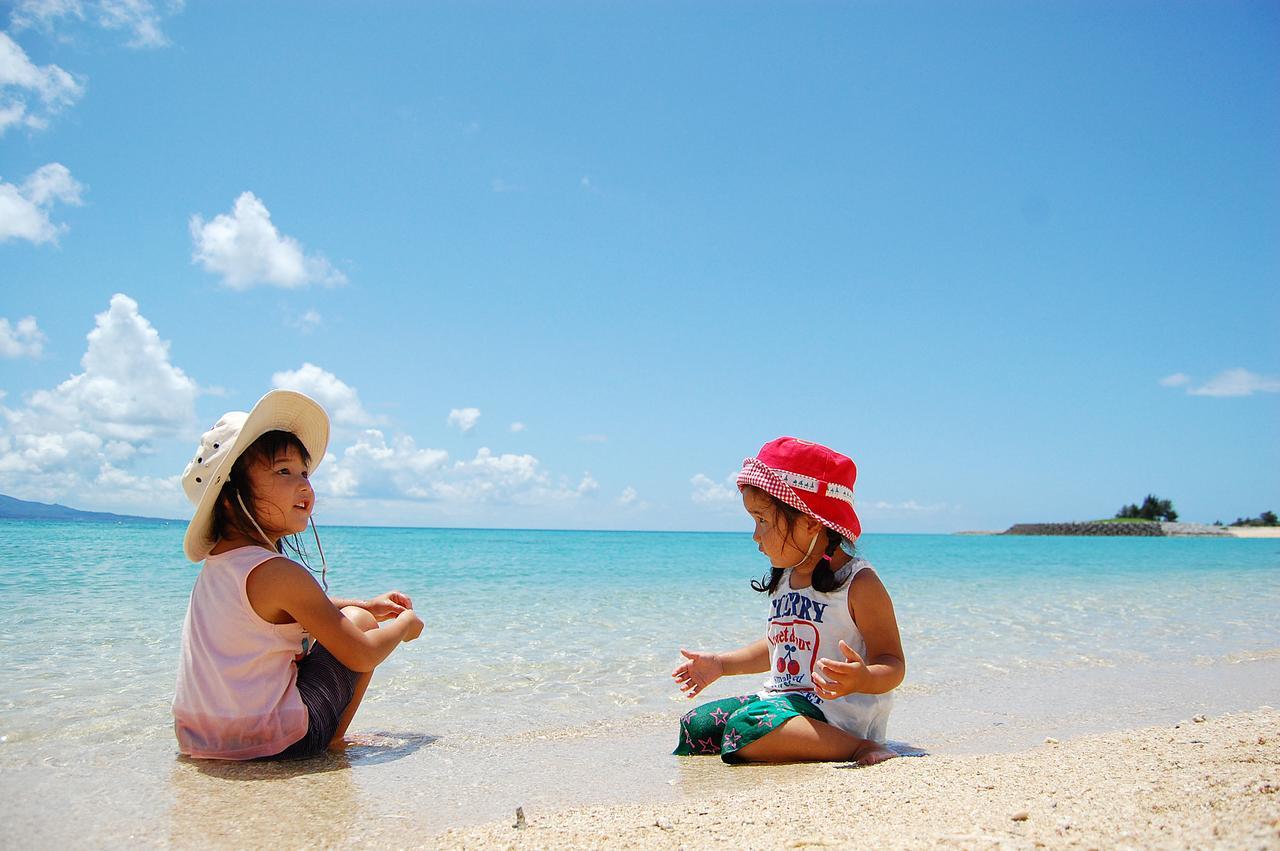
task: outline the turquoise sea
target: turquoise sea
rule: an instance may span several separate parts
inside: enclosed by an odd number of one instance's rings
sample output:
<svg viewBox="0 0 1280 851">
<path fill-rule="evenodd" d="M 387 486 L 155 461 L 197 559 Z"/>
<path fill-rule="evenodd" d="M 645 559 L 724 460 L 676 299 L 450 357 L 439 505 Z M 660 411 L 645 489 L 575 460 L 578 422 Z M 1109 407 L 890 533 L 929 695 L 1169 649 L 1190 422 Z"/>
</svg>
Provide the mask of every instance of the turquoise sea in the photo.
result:
<svg viewBox="0 0 1280 851">
<path fill-rule="evenodd" d="M 341 770 L 356 799 L 410 807 L 420 829 L 437 829 L 530 808 L 690 793 L 744 781 L 753 773 L 671 756 L 676 719 L 688 706 L 669 680 L 680 647 L 726 650 L 762 635 L 765 603 L 747 584 L 767 567 L 746 533 L 639 533 L 321 527 L 332 595 L 362 597 L 395 588 L 411 594 L 427 625 L 421 640 L 401 647 L 378 672 L 352 731 L 378 735 L 370 745 L 291 774 Z M 909 668 L 890 723 L 890 737 L 936 753 L 1010 750 L 1084 732 L 1141 726 L 1277 702 L 1280 691 L 1280 540 L 1055 538 L 869 534 L 860 543 L 861 554 L 876 566 L 895 602 Z M 183 615 L 197 568 L 181 556 L 182 525 L 110 525 L 0 520 L 0 792 L 11 832 L 30 814 L 67 806 L 106 825 L 98 836 L 109 844 L 166 830 L 152 819 L 158 798 L 174 808 L 219 798 L 205 785 L 279 777 L 280 768 L 221 769 L 178 758 L 168 716 Z M 755 690 L 757 677 L 718 682 L 706 698 Z M 64 838 L 56 825 L 42 821 L 44 838 Z"/>
</svg>

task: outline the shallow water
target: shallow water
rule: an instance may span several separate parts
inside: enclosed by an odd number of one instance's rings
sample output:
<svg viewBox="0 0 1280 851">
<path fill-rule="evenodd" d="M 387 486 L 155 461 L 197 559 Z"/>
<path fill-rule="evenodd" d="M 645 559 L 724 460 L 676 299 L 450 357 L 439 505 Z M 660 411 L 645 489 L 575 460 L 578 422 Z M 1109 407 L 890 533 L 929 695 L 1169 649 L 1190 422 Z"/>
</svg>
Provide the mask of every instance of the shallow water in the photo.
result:
<svg viewBox="0 0 1280 851">
<path fill-rule="evenodd" d="M 761 774 L 668 755 L 677 716 L 687 707 L 668 677 L 681 646 L 720 650 L 756 639 L 763 630 L 764 602 L 746 584 L 766 567 L 746 534 L 626 533 L 338 528 L 324 530 L 331 594 L 361 598 L 396 587 L 412 595 L 428 626 L 421 640 L 402 647 L 380 668 L 352 730 L 383 735 L 348 754 L 293 768 L 211 765 L 177 758 L 169 717 L 182 617 L 197 568 L 181 557 L 181 526 L 0 521 L 0 799 L 7 800 L 7 838 L 32 835 L 77 844 L 72 822 L 37 817 L 52 810 L 82 810 L 106 845 L 144 840 L 198 845 L 185 831 L 194 823 L 206 831 L 259 799 L 265 783 L 274 797 L 306 806 L 327 796 L 357 824 L 370 811 L 429 832 L 526 808 L 681 794 L 759 780 Z M 859 546 L 879 571 L 895 602 L 910 670 L 890 724 L 890 736 L 938 752 L 1011 749 L 1087 731 L 1137 726 L 1280 701 L 1280 540 L 1053 538 L 867 535 Z M 757 677 L 717 682 L 707 698 L 755 690 Z M 278 813 L 258 807 L 263 826 L 278 828 Z"/>
</svg>

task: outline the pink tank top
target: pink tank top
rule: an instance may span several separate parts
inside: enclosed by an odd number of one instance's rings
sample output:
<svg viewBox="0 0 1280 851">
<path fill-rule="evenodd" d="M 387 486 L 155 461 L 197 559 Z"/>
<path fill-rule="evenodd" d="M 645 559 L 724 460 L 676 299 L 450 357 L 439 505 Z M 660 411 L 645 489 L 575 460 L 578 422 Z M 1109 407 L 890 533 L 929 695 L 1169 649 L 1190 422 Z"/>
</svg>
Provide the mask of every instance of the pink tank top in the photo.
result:
<svg viewBox="0 0 1280 851">
<path fill-rule="evenodd" d="M 264 620 L 250 607 L 245 584 L 252 569 L 280 554 L 262 547 L 246 546 L 207 558 L 194 586 L 183 628 L 182 648 L 173 709 L 176 735 L 181 752 L 194 757 L 239 760 L 275 755 L 307 733 L 309 716 L 296 687 L 295 655 L 300 652 L 306 633 L 298 623 L 275 625 Z"/>
</svg>

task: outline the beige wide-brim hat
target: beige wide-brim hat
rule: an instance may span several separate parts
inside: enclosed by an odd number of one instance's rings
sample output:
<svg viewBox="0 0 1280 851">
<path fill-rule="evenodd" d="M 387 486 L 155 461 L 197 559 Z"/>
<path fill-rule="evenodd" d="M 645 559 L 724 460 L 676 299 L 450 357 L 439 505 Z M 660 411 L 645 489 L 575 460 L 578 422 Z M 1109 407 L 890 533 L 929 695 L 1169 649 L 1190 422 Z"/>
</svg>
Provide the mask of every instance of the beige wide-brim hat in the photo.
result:
<svg viewBox="0 0 1280 851">
<path fill-rule="evenodd" d="M 310 455 L 312 473 L 323 460 L 329 439 L 329 420 L 323 408 L 314 400 L 300 393 L 286 390 L 273 390 L 262 397 L 249 412 L 234 411 L 224 414 L 212 428 L 203 434 L 197 452 L 182 474 L 182 484 L 187 497 L 196 506 L 184 537 L 184 552 L 193 563 L 204 560 L 216 543 L 212 533 L 214 505 L 236 461 L 245 450 L 264 434 L 271 431 L 285 431 L 297 436 Z"/>
</svg>

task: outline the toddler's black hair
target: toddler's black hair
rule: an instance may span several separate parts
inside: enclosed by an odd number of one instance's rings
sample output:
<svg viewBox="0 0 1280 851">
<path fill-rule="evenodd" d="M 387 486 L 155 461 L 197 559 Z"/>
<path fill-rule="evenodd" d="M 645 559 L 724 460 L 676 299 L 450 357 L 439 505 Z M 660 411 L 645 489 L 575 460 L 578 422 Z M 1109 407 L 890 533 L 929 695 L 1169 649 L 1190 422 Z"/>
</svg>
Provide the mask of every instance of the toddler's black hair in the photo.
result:
<svg viewBox="0 0 1280 851">
<path fill-rule="evenodd" d="M 831 567 L 831 559 L 843 540 L 843 536 L 824 525 L 823 530 L 826 534 L 827 541 L 823 556 L 815 568 L 812 577 L 812 586 L 817 592 L 828 593 L 838 587 L 834 572 Z M 785 529 L 785 537 L 794 541 L 794 528 L 799 519 L 807 515 L 761 489 L 745 484 L 744 489 L 749 488 L 768 498 L 774 506 L 776 516 L 782 520 L 781 524 Z M 783 568 L 771 567 L 770 572 L 759 579 L 751 581 L 752 590 L 771 595 L 775 591 L 784 572 Z"/>
<path fill-rule="evenodd" d="M 231 532 L 252 540 L 258 540 L 260 535 L 254 519 L 245 515 L 242 505 L 257 508 L 258 499 L 253 492 L 247 469 L 253 463 L 270 464 L 291 448 L 297 450 L 303 462 L 309 466 L 311 462 L 310 454 L 300 439 L 293 432 L 274 430 L 263 433 L 237 459 L 215 502 L 212 529 L 213 540 L 219 540 Z M 299 535 L 281 537 L 275 548 L 283 554 L 287 553 L 312 572 L 316 572 L 309 562 L 309 554 Z M 323 569 L 319 572 L 321 584 L 327 592 L 327 578 Z"/>
</svg>

